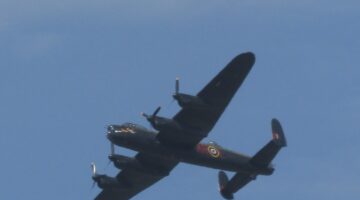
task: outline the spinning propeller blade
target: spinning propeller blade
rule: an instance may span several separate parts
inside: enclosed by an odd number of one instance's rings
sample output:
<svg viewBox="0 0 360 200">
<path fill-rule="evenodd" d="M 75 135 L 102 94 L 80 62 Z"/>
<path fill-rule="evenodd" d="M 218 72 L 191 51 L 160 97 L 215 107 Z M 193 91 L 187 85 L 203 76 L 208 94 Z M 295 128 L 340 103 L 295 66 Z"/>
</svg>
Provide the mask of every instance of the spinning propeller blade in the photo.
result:
<svg viewBox="0 0 360 200">
<path fill-rule="evenodd" d="M 140 115 L 146 118 L 150 117 L 146 114 L 147 113 L 142 112 L 141 111 Z"/>
<path fill-rule="evenodd" d="M 154 112 L 152 115 L 148 115 L 142 112 L 141 115 L 145 117 L 147 120 L 152 126 L 153 127 L 156 129 L 157 124 L 156 120 L 157 118 L 156 114 L 157 115 L 161 108 L 160 105 Z"/>
<path fill-rule="evenodd" d="M 96 166 L 94 162 L 91 163 L 92 175 L 93 177 L 96 176 Z"/>
<path fill-rule="evenodd" d="M 93 182 L 91 187 L 91 191 L 95 186 L 96 182 L 96 177 L 97 175 L 96 170 L 96 166 L 94 162 L 91 163 L 92 176 Z"/>
<path fill-rule="evenodd" d="M 152 122 L 160 110 L 161 108 L 161 106 L 159 106 L 154 112 L 152 115 L 149 115 L 143 112 L 141 112 L 141 115 L 145 117 L 148 121 Z"/>
<path fill-rule="evenodd" d="M 106 168 L 111 164 L 112 158 L 115 154 L 115 147 L 114 143 L 111 142 L 110 145 L 110 152 L 109 157 L 108 155 L 109 160 L 106 166 Z"/>
<path fill-rule="evenodd" d="M 153 119 L 156 115 L 157 115 L 161 108 L 160 105 L 155 111 L 152 116 Z"/>
<path fill-rule="evenodd" d="M 179 86 L 180 88 L 179 83 L 180 85 L 179 80 L 180 80 L 179 77 L 176 77 L 175 88 L 175 95 L 178 95 L 179 93 Z"/>
<path fill-rule="evenodd" d="M 96 183 L 94 180 L 91 187 L 91 190 L 95 187 Z"/>
<path fill-rule="evenodd" d="M 111 142 L 110 145 L 110 151 L 111 149 L 110 153 L 111 155 L 115 154 L 115 147 L 114 143 Z"/>
</svg>

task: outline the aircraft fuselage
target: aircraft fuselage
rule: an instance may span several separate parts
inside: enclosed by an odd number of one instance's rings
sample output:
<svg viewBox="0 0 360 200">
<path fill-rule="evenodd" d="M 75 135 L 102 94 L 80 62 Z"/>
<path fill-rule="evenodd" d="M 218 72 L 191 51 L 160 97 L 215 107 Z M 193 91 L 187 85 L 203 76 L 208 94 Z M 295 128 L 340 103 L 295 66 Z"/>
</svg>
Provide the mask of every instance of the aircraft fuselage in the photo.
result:
<svg viewBox="0 0 360 200">
<path fill-rule="evenodd" d="M 259 174 L 270 175 L 274 170 L 271 165 L 266 168 L 258 168 L 252 165 L 249 161 L 252 157 L 234 152 L 225 149 L 215 143 L 211 142 L 207 144 L 200 143 L 194 148 L 190 149 L 185 149 L 162 144 L 157 138 L 157 132 L 145 128 L 141 126 L 130 123 L 127 123 L 122 125 L 110 125 L 108 128 L 107 138 L 113 143 L 119 146 L 127 148 L 138 152 L 142 152 L 156 156 L 159 156 L 165 159 L 177 161 L 202 166 L 229 171 Z"/>
</svg>

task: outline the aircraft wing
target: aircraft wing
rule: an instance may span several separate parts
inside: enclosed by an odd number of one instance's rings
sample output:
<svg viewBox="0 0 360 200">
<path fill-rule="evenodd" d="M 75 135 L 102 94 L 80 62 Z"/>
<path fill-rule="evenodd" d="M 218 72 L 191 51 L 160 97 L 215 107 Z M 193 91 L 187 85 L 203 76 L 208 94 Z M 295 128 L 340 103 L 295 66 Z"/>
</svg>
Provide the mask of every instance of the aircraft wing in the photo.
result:
<svg viewBox="0 0 360 200">
<path fill-rule="evenodd" d="M 206 104 L 206 108 L 187 108 L 185 107 L 177 113 L 173 119 L 182 127 L 188 130 L 181 134 L 176 133 L 160 132 L 159 133 L 158 137 L 160 141 L 184 146 L 192 147 L 199 143 L 212 129 L 222 114 L 236 92 L 243 82 L 250 71 L 255 61 L 255 57 L 253 53 L 250 52 L 241 54 L 236 57 L 216 76 L 197 94 L 197 98 Z"/>
<path fill-rule="evenodd" d="M 170 172 L 178 163 L 177 161 L 169 160 L 163 158 L 142 153 L 138 153 L 135 157 L 141 164 L 143 168 L 139 169 L 130 166 L 122 170 L 116 177 L 118 181 L 123 187 L 119 188 L 104 189 L 94 200 L 127 200 L 149 187 L 169 174 Z"/>
<path fill-rule="evenodd" d="M 122 196 L 121 198 L 121 194 L 120 190 L 110 189 L 106 189 L 102 191 L 95 199 L 96 200 L 109 200 L 114 199 L 114 200 L 116 199 L 123 200 Z"/>
</svg>

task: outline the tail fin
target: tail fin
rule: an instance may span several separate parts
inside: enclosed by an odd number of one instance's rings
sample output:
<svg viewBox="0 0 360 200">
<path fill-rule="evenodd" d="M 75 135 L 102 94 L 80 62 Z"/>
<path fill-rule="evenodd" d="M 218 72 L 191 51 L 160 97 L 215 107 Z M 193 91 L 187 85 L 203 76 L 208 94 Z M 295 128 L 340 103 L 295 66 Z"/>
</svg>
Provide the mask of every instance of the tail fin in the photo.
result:
<svg viewBox="0 0 360 200">
<path fill-rule="evenodd" d="M 227 185 L 229 181 L 229 179 L 225 172 L 224 171 L 220 171 L 218 177 L 219 185 L 219 189 L 221 194 L 224 198 L 228 200 L 232 200 L 234 197 L 233 198 L 233 194 L 232 192 L 227 190 Z"/>
<path fill-rule="evenodd" d="M 251 181 L 256 179 L 256 175 L 247 173 L 243 173 L 239 172 L 237 173 L 229 180 L 225 172 L 221 171 L 219 173 L 219 180 L 220 192 L 223 197 L 228 200 L 230 200 L 234 199 L 234 193 L 236 192 L 246 185 Z"/>
<path fill-rule="evenodd" d="M 261 167 L 267 167 L 271 162 L 277 154 L 281 148 L 287 146 L 287 144 L 285 136 L 282 128 L 280 122 L 276 119 L 272 119 L 271 123 L 272 125 L 272 133 L 273 137 L 271 141 L 267 144 L 258 152 L 251 158 L 250 163 L 256 166 Z"/>
<path fill-rule="evenodd" d="M 250 163 L 255 166 L 265 170 L 261 173 L 256 172 L 252 173 L 237 172 L 233 177 L 229 180 L 226 174 L 222 171 L 219 172 L 219 180 L 220 192 L 223 197 L 228 200 L 233 199 L 233 194 L 246 185 L 251 181 L 256 179 L 257 174 L 269 175 L 273 172 L 273 168 L 269 166 L 274 157 L 275 157 L 281 148 L 287 145 L 286 139 L 279 121 L 276 119 L 272 119 L 272 133 L 273 137 L 271 141 L 267 144 L 254 156 L 250 159 Z"/>
<path fill-rule="evenodd" d="M 281 147 L 285 147 L 287 146 L 287 142 L 281 125 L 279 121 L 276 119 L 272 119 L 272 128 L 273 140 L 277 145 Z"/>
</svg>

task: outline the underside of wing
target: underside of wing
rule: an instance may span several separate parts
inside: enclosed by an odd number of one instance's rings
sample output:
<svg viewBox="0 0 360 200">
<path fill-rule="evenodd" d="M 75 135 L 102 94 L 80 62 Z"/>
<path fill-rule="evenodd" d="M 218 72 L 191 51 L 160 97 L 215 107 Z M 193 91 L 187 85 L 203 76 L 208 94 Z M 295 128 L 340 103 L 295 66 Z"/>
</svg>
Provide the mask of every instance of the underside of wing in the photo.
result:
<svg viewBox="0 0 360 200">
<path fill-rule="evenodd" d="M 250 71 L 255 61 L 254 53 L 247 53 L 241 54 L 236 57 L 215 77 L 197 94 L 196 98 L 206 105 L 202 107 L 183 107 L 181 111 L 175 115 L 173 119 L 180 125 L 182 129 L 181 133 L 169 132 L 160 132 L 158 136 L 160 141 L 177 145 L 182 145 L 192 147 L 202 140 L 212 129 L 222 114 L 236 92 L 243 82 Z"/>
<path fill-rule="evenodd" d="M 136 168 L 130 166 L 126 168 L 119 172 L 116 178 L 119 183 L 120 187 L 105 189 L 94 199 L 97 200 L 127 200 L 149 187 L 169 174 L 172 169 L 178 164 L 178 162 L 160 157 L 142 153 L 138 153 L 135 157 L 137 161 L 142 165 Z"/>
<path fill-rule="evenodd" d="M 106 189 L 102 191 L 95 199 L 96 200 L 125 200 L 130 199 L 123 196 L 122 197 L 121 191 L 116 189 Z"/>
</svg>

